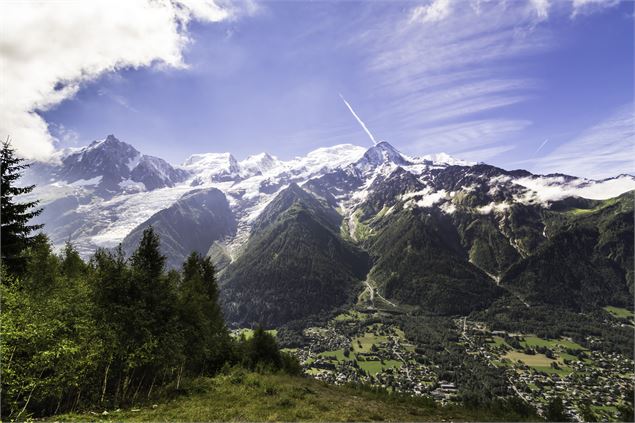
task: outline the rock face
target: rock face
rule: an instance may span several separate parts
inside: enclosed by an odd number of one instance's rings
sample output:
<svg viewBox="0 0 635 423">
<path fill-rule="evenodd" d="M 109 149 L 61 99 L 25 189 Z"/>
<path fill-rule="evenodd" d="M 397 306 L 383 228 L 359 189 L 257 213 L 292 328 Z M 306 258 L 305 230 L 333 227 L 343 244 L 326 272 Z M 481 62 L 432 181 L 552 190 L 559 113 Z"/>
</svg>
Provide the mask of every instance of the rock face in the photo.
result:
<svg viewBox="0 0 635 423">
<path fill-rule="evenodd" d="M 474 164 L 442 154 L 408 157 L 384 141 L 367 149 L 347 144 L 322 148 L 285 162 L 264 152 L 239 161 L 229 153 L 194 154 L 180 168 L 142 153 L 111 135 L 84 148 L 63 153 L 60 164 L 35 164 L 29 171 L 28 180 L 39 184 L 33 196 L 41 200 L 46 211 L 38 218 L 57 247 L 70 239 L 86 257 L 99 247 L 113 248 L 122 241 L 127 252 L 133 251 L 143 229 L 151 224 L 160 235 L 169 266 L 178 267 L 191 250 L 212 256 L 219 268 L 226 314 L 234 323 L 275 325 L 325 312 L 354 300 L 364 281 L 374 286 L 388 301 L 440 314 L 465 314 L 487 307 L 502 296 L 512 295 L 528 304 L 551 304 L 581 310 L 604 303 L 632 305 L 633 279 L 633 194 L 635 178 L 627 174 L 599 181 L 564 175 L 534 175 L 524 170 L 506 170 L 485 164 Z"/>
<path fill-rule="evenodd" d="M 130 255 L 137 246 L 143 231 L 151 225 L 160 236 L 161 247 L 162 251 L 168 258 L 167 265 L 173 268 L 179 267 L 187 256 L 192 252 L 197 252 L 205 256 L 213 242 L 234 235 L 236 230 L 236 222 L 225 196 L 219 189 L 212 188 L 190 191 L 169 207 L 156 213 L 129 233 L 122 243 L 125 252 Z"/>
<path fill-rule="evenodd" d="M 34 183 L 55 182 L 72 186 L 88 186 L 95 187 L 94 192 L 103 197 L 111 197 L 118 194 L 129 192 L 149 191 L 166 187 L 171 187 L 187 178 L 188 172 L 182 169 L 175 168 L 165 161 L 159 158 L 142 154 L 130 145 L 117 139 L 114 135 L 108 135 L 105 139 L 94 141 L 86 147 L 68 152 L 61 159 L 61 164 L 57 165 L 48 164 L 36 164 L 32 172 L 28 173 L 26 178 L 32 178 Z"/>
</svg>

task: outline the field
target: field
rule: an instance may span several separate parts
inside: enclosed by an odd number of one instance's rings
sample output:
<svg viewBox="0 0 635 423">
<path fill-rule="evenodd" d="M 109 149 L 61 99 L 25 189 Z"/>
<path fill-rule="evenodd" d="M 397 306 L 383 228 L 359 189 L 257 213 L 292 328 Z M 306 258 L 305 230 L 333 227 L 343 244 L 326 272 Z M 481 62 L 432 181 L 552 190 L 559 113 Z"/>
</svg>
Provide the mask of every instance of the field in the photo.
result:
<svg viewBox="0 0 635 423">
<path fill-rule="evenodd" d="M 564 348 L 585 350 L 585 348 L 578 344 L 572 341 L 564 339 L 547 339 L 541 338 L 534 336 L 525 336 L 523 341 L 519 343 L 525 347 L 537 347 L 542 346 L 547 347 L 552 349 L 560 346 Z"/>
<path fill-rule="evenodd" d="M 372 375 L 374 375 L 385 369 L 392 368 L 399 368 L 403 364 L 401 361 L 393 360 L 385 360 L 383 365 L 380 361 L 358 361 L 357 363 L 359 367 L 367 372 Z"/>
<path fill-rule="evenodd" d="M 312 379 L 276 374 L 261 374 L 251 373 L 238 369 L 227 375 L 220 375 L 213 378 L 202 378 L 187 382 L 181 390 L 181 394 L 169 401 L 155 405 L 151 403 L 138 405 L 131 409 L 115 411 L 110 410 L 103 415 L 104 409 L 97 409 L 79 414 L 65 414 L 52 417 L 50 421 L 342 421 L 517 421 L 519 416 L 507 414 L 497 414 L 489 410 L 467 409 L 457 406 L 440 407 L 427 399 L 395 395 L 343 386 L 333 386 Z"/>
<path fill-rule="evenodd" d="M 354 358 L 352 354 L 348 359 L 344 355 L 343 350 L 339 349 L 341 350 L 327 351 L 323 352 L 319 354 L 318 355 L 325 358 L 330 357 L 334 357 L 338 361 L 342 361 L 353 360 Z"/>
<path fill-rule="evenodd" d="M 346 312 L 338 315 L 335 318 L 336 321 L 346 321 L 363 320 L 365 317 L 365 315 L 355 310 L 350 310 Z"/>
<path fill-rule="evenodd" d="M 237 329 L 232 331 L 232 336 L 236 337 L 237 338 L 244 334 L 245 338 L 245 339 L 249 339 L 253 336 L 254 330 L 250 328 L 240 328 L 242 329 Z M 275 337 L 277 334 L 277 330 L 275 329 L 270 329 L 265 331 Z"/>
<path fill-rule="evenodd" d="M 531 355 L 516 351 L 510 351 L 503 357 L 510 360 L 515 363 L 519 360 L 525 364 L 531 367 L 550 367 L 551 363 L 557 361 L 547 358 L 544 354 L 539 354 Z"/>
<path fill-rule="evenodd" d="M 498 336 L 493 336 L 493 343 L 498 347 L 504 345 L 509 346 L 504 340 L 502 337 Z"/>
<path fill-rule="evenodd" d="M 635 316 L 634 315 L 633 311 L 623 308 L 611 306 L 608 306 L 604 307 L 604 311 L 605 310 L 617 317 L 624 318 L 632 318 Z"/>
<path fill-rule="evenodd" d="M 358 337 L 353 340 L 352 344 L 356 352 L 370 353 L 373 344 L 377 347 L 379 347 L 379 344 L 387 341 L 388 337 L 381 335 L 375 335 L 370 332 L 366 332 L 362 337 Z"/>
<path fill-rule="evenodd" d="M 537 371 L 548 373 L 556 373 L 562 375 L 571 373 L 571 369 L 561 361 L 551 359 L 542 354 L 527 354 L 517 351 L 510 351 L 502 358 L 506 358 L 515 363 L 519 360 L 528 366 L 531 367 Z M 557 363 L 559 367 L 558 369 L 550 367 L 552 363 Z"/>
</svg>

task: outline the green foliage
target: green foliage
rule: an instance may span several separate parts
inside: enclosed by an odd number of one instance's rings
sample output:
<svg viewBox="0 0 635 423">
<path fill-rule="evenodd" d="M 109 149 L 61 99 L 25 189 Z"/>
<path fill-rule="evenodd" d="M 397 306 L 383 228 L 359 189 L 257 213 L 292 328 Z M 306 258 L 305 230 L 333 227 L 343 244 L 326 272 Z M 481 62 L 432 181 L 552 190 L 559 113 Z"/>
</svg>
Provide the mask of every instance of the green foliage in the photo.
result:
<svg viewBox="0 0 635 423">
<path fill-rule="evenodd" d="M 546 409 L 545 416 L 546 420 L 552 422 L 563 422 L 568 421 L 562 400 L 560 397 L 554 397 L 548 404 Z"/>
<path fill-rule="evenodd" d="M 632 306 L 633 299 L 633 191 L 608 201 L 592 213 L 551 212 L 546 218 L 550 228 L 550 237 L 532 255 L 512 266 L 502 279 L 501 284 L 518 293 L 531 304 L 537 302 L 568 307 L 577 311 L 600 307 L 609 304 L 617 306 Z"/>
<path fill-rule="evenodd" d="M 209 257 L 203 257 L 194 251 L 183 264 L 182 271 L 182 279 L 180 283 L 178 303 L 180 320 L 180 334 L 183 338 L 185 349 L 190 367 L 202 371 L 213 372 L 220 368 L 231 350 L 229 334 L 225 326 L 221 310 L 218 301 L 219 296 L 214 267 Z"/>
<path fill-rule="evenodd" d="M 367 255 L 340 237 L 338 216 L 334 210 L 323 205 L 296 185 L 292 185 L 275 198 L 265 209 L 254 225 L 252 235 L 243 252 L 223 273 L 223 304 L 227 319 L 240 326 L 251 327 L 262 324 L 266 327 L 275 326 L 298 319 L 303 319 L 351 302 L 361 279 L 366 275 L 369 263 Z"/>
<path fill-rule="evenodd" d="M 219 307 L 215 271 L 209 260 L 193 253 L 187 260 L 181 272 L 164 272 L 164 258 L 158 249 L 159 241 L 151 228 L 145 231 L 138 248 L 129 261 L 125 259 L 121 248 L 114 251 L 98 250 L 87 265 L 69 243 L 59 257 L 54 255 L 45 236 L 36 236 L 24 252 L 25 267 L 23 276 L 11 275 L 4 266 L 0 267 L 3 283 L 0 287 L 3 303 L 1 318 L 0 351 L 3 358 L 2 391 L 2 419 L 15 419 L 52 414 L 88 405 L 123 406 L 151 397 L 153 392 L 171 382 L 177 390 L 185 377 L 216 372 L 226 361 L 235 362 L 234 350 Z M 282 357 L 278 355 L 280 368 L 284 368 Z"/>
<path fill-rule="evenodd" d="M 9 278 L 11 283 L 0 286 L 3 303 L 1 319 L 0 350 L 3 358 L 2 379 L 2 417 L 24 418 L 32 412 L 49 413 L 70 408 L 80 399 L 83 388 L 93 383 L 96 369 L 105 346 L 100 338 L 96 324 L 92 316 L 91 291 L 86 280 L 70 278 L 60 273 L 60 259 L 51 254 L 47 245 L 41 245 L 29 257 L 27 268 L 28 277 L 23 279 Z M 47 279 L 45 283 L 38 283 L 37 272 Z M 3 268 L 2 280 L 7 277 Z"/>
<path fill-rule="evenodd" d="M 281 370 L 288 374 L 297 375 L 302 374 L 302 368 L 298 360 L 293 356 L 285 352 L 281 352 L 273 335 L 260 326 L 254 330 L 252 335 L 248 338 L 241 336 L 237 347 L 242 364 L 249 369 L 260 371 L 277 371 Z"/>
<path fill-rule="evenodd" d="M 9 272 L 19 273 L 24 270 L 25 260 L 23 253 L 33 240 L 31 233 L 42 227 L 42 225 L 28 225 L 29 221 L 41 213 L 43 209 L 36 209 L 38 201 L 17 202 L 15 197 L 29 193 L 34 189 L 34 185 L 21 187 L 17 186 L 17 182 L 23 170 L 29 166 L 20 158 L 15 156 L 15 152 L 8 139 L 2 145 L 0 152 L 0 213 L 2 220 L 0 227 L 0 260 Z"/>
<path fill-rule="evenodd" d="M 67 414 L 54 417 L 60 421 L 181 421 L 185 422 L 200 421 L 424 421 L 538 421 L 539 417 L 534 413 L 524 414 L 501 408 L 468 408 L 457 405 L 441 406 L 426 398 L 391 393 L 361 385 L 334 386 L 309 378 L 301 378 L 278 373 L 250 373 L 241 368 L 235 368 L 211 378 L 201 378 L 186 382 L 182 389 L 183 395 L 156 406 L 135 406 L 134 411 L 130 409 L 110 410 L 108 415 L 86 413 L 82 414 Z"/>
<path fill-rule="evenodd" d="M 501 295 L 502 290 L 495 286 L 488 276 L 469 262 L 456 229 L 444 214 L 419 210 L 402 210 L 393 213 L 383 220 L 375 229 L 376 235 L 366 242 L 370 251 L 377 259 L 369 277 L 383 285 L 385 296 L 406 304 L 417 305 L 439 314 L 466 314 L 473 310 L 487 307 L 494 299 Z"/>
</svg>

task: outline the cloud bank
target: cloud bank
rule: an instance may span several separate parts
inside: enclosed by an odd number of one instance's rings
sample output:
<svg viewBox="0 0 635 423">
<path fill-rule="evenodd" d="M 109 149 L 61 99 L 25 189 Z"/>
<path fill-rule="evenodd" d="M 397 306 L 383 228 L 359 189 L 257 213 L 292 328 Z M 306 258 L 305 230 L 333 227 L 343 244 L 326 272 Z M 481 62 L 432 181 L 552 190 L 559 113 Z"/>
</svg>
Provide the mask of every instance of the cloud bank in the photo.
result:
<svg viewBox="0 0 635 423">
<path fill-rule="evenodd" d="M 231 19 L 242 13 L 253 11 L 253 6 L 243 2 L 239 8 L 209 0 L 144 0 L 134 1 L 112 0 L 93 0 L 88 1 L 40 2 L 1 2 L 0 7 L 0 89 L 1 93 L 0 116 L 0 136 L 4 139 L 9 135 L 18 153 L 27 159 L 50 160 L 55 149 L 56 137 L 50 132 L 47 124 L 37 112 L 46 110 L 75 95 L 83 83 L 94 79 L 105 73 L 122 69 L 158 65 L 180 68 L 186 67 L 181 53 L 188 43 L 187 24 L 193 20 L 216 22 Z"/>
</svg>

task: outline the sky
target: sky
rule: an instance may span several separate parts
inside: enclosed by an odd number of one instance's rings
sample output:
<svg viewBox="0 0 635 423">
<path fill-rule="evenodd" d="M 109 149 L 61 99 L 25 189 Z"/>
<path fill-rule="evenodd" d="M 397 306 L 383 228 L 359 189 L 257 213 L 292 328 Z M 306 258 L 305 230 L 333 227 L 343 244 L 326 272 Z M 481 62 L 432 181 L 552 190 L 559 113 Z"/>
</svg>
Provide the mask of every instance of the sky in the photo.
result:
<svg viewBox="0 0 635 423">
<path fill-rule="evenodd" d="M 197 0 L 79 1 L 39 2 L 0 2 L 0 137 L 10 136 L 21 155 L 38 160 L 53 160 L 61 148 L 81 146 L 112 133 L 141 151 L 178 164 L 194 153 L 230 151 L 237 159 L 265 151 L 287 160 L 320 147 L 349 143 L 371 147 L 372 140 L 387 141 L 406 154 L 420 155 L 444 152 L 465 160 L 486 162 L 509 169 L 521 168 L 540 173 L 564 173 L 598 179 L 635 171 L 634 64 L 634 3 L 609 0 L 450 0 L 406 1 L 261 1 L 217 2 Z"/>
</svg>

